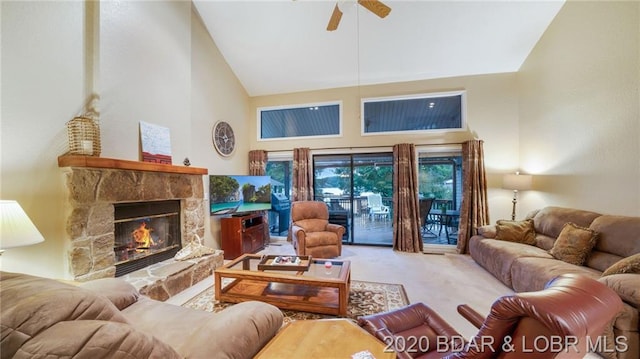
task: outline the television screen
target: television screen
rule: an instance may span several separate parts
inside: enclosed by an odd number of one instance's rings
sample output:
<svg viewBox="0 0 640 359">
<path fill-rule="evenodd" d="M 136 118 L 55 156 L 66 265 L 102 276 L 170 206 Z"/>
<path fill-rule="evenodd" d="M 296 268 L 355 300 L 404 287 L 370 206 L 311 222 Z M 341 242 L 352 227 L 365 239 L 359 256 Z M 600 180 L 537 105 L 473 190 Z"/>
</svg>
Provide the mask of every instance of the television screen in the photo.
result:
<svg viewBox="0 0 640 359">
<path fill-rule="evenodd" d="M 209 175 L 209 181 L 210 203 L 210 211 L 211 215 L 217 215 L 267 210 L 271 210 L 271 176 L 226 175 Z"/>
</svg>

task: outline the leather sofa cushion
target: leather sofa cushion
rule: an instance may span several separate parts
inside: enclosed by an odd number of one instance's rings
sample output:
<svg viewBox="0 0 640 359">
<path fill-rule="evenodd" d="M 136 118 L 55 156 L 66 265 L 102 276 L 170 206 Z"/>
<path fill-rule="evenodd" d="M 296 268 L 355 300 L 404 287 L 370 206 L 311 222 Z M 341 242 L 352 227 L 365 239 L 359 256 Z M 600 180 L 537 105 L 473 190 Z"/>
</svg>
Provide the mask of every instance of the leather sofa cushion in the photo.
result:
<svg viewBox="0 0 640 359">
<path fill-rule="evenodd" d="M 516 292 L 538 291 L 544 289 L 547 282 L 556 277 L 563 274 L 578 274 L 587 276 L 594 279 L 600 278 L 601 272 L 587 267 L 574 265 L 552 258 L 521 257 L 514 260 L 511 267 L 512 287 Z"/>
</svg>

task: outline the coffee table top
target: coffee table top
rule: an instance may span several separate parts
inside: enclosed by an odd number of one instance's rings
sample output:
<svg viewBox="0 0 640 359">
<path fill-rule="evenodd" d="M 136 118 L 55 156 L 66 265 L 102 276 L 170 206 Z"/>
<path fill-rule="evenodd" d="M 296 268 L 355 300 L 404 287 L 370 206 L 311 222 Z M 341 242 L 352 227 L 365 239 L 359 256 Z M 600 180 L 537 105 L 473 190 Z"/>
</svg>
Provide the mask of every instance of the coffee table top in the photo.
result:
<svg viewBox="0 0 640 359">
<path fill-rule="evenodd" d="M 351 358 L 353 354 L 368 350 L 376 359 L 395 358 L 397 354 L 391 350 L 385 350 L 385 345 L 381 342 L 351 321 L 346 319 L 324 319 L 320 320 L 300 320 L 289 323 L 259 352 L 255 358 L 265 359 L 276 358 Z"/>
<path fill-rule="evenodd" d="M 332 280 L 343 282 L 349 278 L 350 272 L 350 261 L 346 260 L 332 259 L 322 259 L 312 258 L 306 271 L 298 270 L 259 270 L 258 267 L 264 255 L 254 254 L 245 254 L 214 270 L 228 275 L 236 272 L 241 272 L 245 274 L 251 272 L 252 275 L 260 276 L 279 277 L 288 277 L 307 280 L 333 281 Z M 330 263 L 330 267 L 327 267 L 327 263 Z"/>
</svg>

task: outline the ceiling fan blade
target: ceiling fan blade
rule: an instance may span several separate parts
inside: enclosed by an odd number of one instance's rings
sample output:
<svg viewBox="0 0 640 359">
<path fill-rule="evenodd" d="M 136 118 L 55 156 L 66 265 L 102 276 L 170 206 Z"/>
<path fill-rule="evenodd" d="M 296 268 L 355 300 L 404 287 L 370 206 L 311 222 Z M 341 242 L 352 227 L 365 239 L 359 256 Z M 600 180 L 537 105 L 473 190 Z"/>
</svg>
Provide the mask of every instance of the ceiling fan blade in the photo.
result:
<svg viewBox="0 0 640 359">
<path fill-rule="evenodd" d="M 391 12 L 391 8 L 384 4 L 378 0 L 358 0 L 358 3 L 367 9 L 381 18 L 385 17 Z"/>
<path fill-rule="evenodd" d="M 333 31 L 337 29 L 340 21 L 343 14 L 341 10 L 339 8 L 337 2 L 336 4 L 326 29 L 328 31 Z"/>
</svg>

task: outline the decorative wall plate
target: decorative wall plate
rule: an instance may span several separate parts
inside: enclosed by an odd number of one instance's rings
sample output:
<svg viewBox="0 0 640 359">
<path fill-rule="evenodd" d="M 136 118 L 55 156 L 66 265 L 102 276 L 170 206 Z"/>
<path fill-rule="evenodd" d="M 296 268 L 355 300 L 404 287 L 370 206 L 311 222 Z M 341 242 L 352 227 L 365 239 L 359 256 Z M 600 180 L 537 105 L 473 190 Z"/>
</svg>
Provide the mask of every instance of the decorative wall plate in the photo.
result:
<svg viewBox="0 0 640 359">
<path fill-rule="evenodd" d="M 223 121 L 219 121 L 214 125 L 212 133 L 212 140 L 215 148 L 220 155 L 225 156 L 230 156 L 233 152 L 235 148 L 235 138 L 234 133 L 232 127 L 228 123 Z"/>
</svg>

